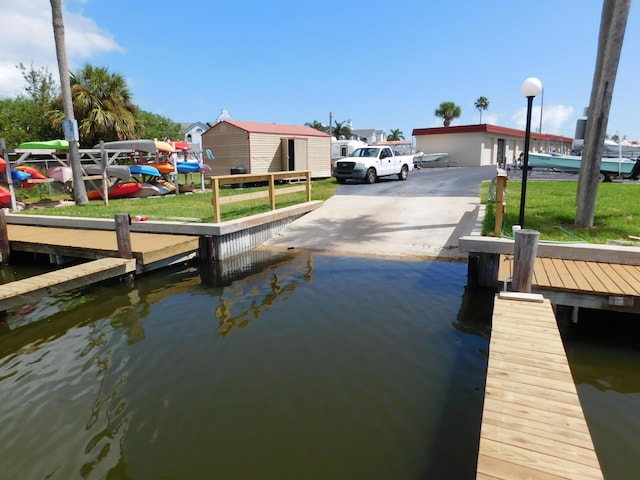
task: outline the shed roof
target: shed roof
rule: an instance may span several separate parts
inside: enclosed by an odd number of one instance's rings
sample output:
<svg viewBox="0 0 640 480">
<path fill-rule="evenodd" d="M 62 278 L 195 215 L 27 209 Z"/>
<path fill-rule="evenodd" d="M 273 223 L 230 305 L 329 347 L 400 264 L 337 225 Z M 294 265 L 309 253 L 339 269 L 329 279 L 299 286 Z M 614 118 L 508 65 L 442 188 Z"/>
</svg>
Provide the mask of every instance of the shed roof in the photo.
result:
<svg viewBox="0 0 640 480">
<path fill-rule="evenodd" d="M 270 123 L 251 122 L 232 120 L 224 120 L 215 125 L 214 127 L 221 124 L 226 123 L 251 133 L 260 133 L 280 135 L 325 137 L 329 137 L 329 134 L 326 133 L 307 126 L 289 125 Z"/>
<path fill-rule="evenodd" d="M 467 125 L 443 127 L 423 128 L 413 129 L 412 136 L 428 135 L 451 134 L 474 133 L 493 133 L 499 135 L 505 135 L 525 138 L 525 130 L 515 129 L 487 124 L 476 124 L 472 125 Z M 570 143 L 574 140 L 571 138 L 557 135 L 531 132 L 531 138 L 539 140 L 549 140 L 558 141 Z"/>
</svg>

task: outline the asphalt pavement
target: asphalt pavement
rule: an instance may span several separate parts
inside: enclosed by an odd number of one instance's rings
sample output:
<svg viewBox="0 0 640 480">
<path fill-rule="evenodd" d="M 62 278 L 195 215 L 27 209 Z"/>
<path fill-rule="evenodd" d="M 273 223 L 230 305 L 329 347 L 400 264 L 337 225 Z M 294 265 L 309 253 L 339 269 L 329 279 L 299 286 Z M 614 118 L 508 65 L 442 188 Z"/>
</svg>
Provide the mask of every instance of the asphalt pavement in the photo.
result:
<svg viewBox="0 0 640 480">
<path fill-rule="evenodd" d="M 265 243 L 263 248 L 298 249 L 345 254 L 419 258 L 464 259 L 467 254 L 458 250 L 458 239 L 480 228 L 483 210 L 480 205 L 480 183 L 495 178 L 496 166 L 481 167 L 453 167 L 431 168 L 411 171 L 406 181 L 399 181 L 396 176 L 383 178 L 374 184 L 354 183 L 350 181 L 338 188 L 335 195 L 324 203 L 321 207 L 295 221 L 279 234 Z"/>
</svg>

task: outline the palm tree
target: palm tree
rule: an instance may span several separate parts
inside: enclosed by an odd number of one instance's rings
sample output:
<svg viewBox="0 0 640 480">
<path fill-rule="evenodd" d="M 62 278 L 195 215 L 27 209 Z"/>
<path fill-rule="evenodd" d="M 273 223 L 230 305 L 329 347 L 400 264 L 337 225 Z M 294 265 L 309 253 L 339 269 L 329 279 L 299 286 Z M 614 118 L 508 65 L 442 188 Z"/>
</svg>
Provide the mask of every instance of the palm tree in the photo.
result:
<svg viewBox="0 0 640 480">
<path fill-rule="evenodd" d="M 345 126 L 346 121 L 339 122 L 335 121 L 335 125 L 333 129 L 333 136 L 339 140 L 343 136 L 348 139 L 351 138 L 352 134 L 351 129 L 347 126 Z"/>
<path fill-rule="evenodd" d="M 61 0 L 50 0 L 52 11 L 52 20 L 54 37 L 60 80 L 62 102 L 64 109 L 64 119 L 73 122 L 75 121 L 70 82 L 70 77 L 68 66 L 66 53 L 64 24 L 62 14 Z M 73 191 L 74 201 L 79 205 L 83 205 L 88 203 L 88 199 L 82 173 L 78 142 L 72 139 L 69 143 L 69 155 L 74 185 Z"/>
<path fill-rule="evenodd" d="M 305 125 L 306 126 L 310 127 L 323 132 L 328 133 L 328 127 L 324 126 L 321 122 L 315 120 L 312 122 L 306 122 Z"/>
<path fill-rule="evenodd" d="M 392 129 L 390 134 L 387 137 L 387 141 L 395 141 L 404 140 L 404 136 L 402 131 L 398 129 Z"/>
<path fill-rule="evenodd" d="M 448 127 L 453 119 L 460 117 L 461 113 L 461 108 L 451 101 L 443 102 L 439 106 L 435 111 L 435 116 L 440 117 L 444 119 L 444 126 Z"/>
<path fill-rule="evenodd" d="M 482 124 L 482 112 L 483 110 L 487 110 L 489 106 L 489 101 L 486 97 L 482 96 L 476 100 L 475 104 L 475 108 L 479 111 L 480 115 L 480 122 L 478 123 Z"/>
<path fill-rule="evenodd" d="M 110 141 L 134 138 L 138 130 L 138 125 L 136 121 L 137 108 L 132 102 L 132 96 L 122 75 L 109 73 L 108 69 L 103 67 L 95 67 L 87 64 L 78 72 L 71 75 L 72 94 L 74 107 L 79 119 L 79 130 L 85 144 L 89 146 L 96 144 L 101 140 Z M 52 117 L 59 116 L 59 112 L 54 112 Z"/>
</svg>

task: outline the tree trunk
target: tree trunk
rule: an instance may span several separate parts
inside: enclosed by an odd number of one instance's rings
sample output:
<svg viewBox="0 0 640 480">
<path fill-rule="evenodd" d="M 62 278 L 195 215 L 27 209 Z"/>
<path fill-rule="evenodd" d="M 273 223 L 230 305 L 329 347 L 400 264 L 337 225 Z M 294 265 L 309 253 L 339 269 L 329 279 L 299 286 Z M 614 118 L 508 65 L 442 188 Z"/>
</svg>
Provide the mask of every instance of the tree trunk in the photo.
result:
<svg viewBox="0 0 640 480">
<path fill-rule="evenodd" d="M 52 20 L 60 80 L 61 91 L 65 116 L 66 120 L 75 120 L 73 106 L 69 72 L 67 62 L 64 25 L 62 14 L 61 0 L 50 0 L 52 11 Z M 87 195 L 83 177 L 80 159 L 78 141 L 69 141 L 69 155 L 73 178 L 73 193 L 75 204 L 82 205 L 88 203 Z"/>
<path fill-rule="evenodd" d="M 598 178 L 601 166 L 601 160 L 616 76 L 630 5 L 630 0 L 604 0 L 601 21 L 596 64 L 588 112 L 576 202 L 576 211 L 575 226 L 584 228 L 593 226 L 598 186 Z"/>
</svg>

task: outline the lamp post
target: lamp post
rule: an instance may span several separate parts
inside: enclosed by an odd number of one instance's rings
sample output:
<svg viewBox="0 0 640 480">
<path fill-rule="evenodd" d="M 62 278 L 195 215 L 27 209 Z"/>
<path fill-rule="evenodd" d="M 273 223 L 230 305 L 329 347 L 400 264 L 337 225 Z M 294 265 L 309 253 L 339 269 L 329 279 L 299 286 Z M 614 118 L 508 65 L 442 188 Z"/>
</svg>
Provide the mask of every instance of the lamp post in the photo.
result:
<svg viewBox="0 0 640 480">
<path fill-rule="evenodd" d="M 519 224 L 522 229 L 524 226 L 524 215 L 526 196 L 526 189 L 528 169 L 528 162 L 530 143 L 531 117 L 532 104 L 534 97 L 538 95 L 542 89 L 542 84 L 539 79 L 532 77 L 526 79 L 521 86 L 521 92 L 527 99 L 527 111 L 525 135 L 524 155 L 523 164 L 522 184 L 520 204 L 519 220 Z"/>
</svg>

